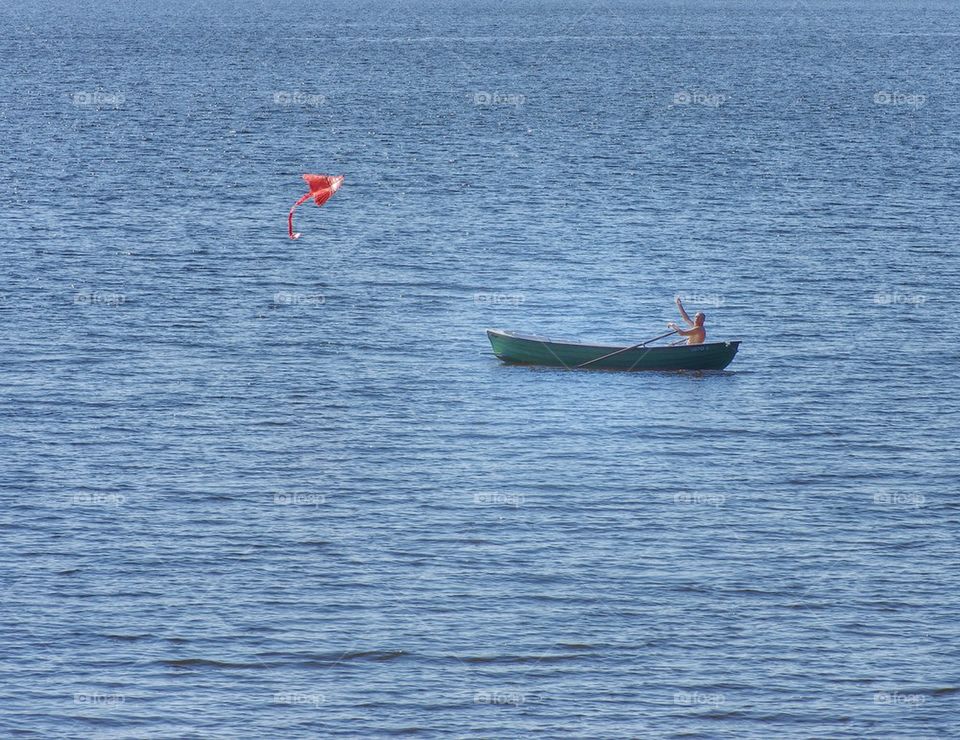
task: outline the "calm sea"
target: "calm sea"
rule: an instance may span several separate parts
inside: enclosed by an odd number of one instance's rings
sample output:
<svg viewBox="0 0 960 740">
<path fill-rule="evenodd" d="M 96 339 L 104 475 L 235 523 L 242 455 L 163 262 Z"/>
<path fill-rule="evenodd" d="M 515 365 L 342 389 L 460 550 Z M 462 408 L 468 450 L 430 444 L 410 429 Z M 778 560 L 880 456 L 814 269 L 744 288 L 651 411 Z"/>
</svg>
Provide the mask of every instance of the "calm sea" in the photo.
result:
<svg viewBox="0 0 960 740">
<path fill-rule="evenodd" d="M 229 2 L 11 2 L 0 8 L 0 492 L 0 736 L 89 738 L 384 737 L 715 738 L 960 736 L 958 293 L 960 289 L 960 9 L 955 2 L 710 1 Z M 488 327 L 598 340 L 640 341 L 663 332 L 677 294 L 706 315 L 709 338 L 744 340 L 728 372 L 708 374 L 573 372 L 500 365 L 483 334 Z M 286 210 L 304 191 L 303 172 L 346 174 L 345 186 L 324 208 L 300 207 L 297 243 L 286 238 Z"/>
</svg>

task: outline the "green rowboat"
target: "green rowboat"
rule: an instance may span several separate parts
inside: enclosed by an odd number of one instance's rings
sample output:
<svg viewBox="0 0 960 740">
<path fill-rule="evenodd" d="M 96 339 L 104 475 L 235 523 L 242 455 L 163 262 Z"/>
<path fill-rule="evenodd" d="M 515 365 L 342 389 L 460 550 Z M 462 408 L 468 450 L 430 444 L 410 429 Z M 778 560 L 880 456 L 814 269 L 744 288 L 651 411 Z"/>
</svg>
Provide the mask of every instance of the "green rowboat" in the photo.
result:
<svg viewBox="0 0 960 740">
<path fill-rule="evenodd" d="M 559 341 L 543 337 L 526 335 L 506 331 L 489 329 L 487 333 L 495 355 L 504 362 L 511 363 L 563 367 L 571 369 L 588 362 L 587 368 L 596 369 L 673 371 L 680 370 L 722 370 L 730 364 L 739 349 L 740 341 L 717 342 L 692 345 L 649 347 L 634 347 L 630 345 L 595 344 L 573 340 Z"/>
</svg>

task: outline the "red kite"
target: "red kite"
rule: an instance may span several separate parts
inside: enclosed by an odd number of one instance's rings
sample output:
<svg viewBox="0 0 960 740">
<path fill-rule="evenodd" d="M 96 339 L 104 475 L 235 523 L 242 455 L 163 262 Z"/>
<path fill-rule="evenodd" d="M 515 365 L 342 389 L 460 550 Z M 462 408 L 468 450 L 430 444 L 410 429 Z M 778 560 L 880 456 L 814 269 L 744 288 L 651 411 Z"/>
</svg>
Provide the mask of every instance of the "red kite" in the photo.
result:
<svg viewBox="0 0 960 740">
<path fill-rule="evenodd" d="M 309 186 L 310 191 L 298 200 L 290 210 L 288 218 L 288 231 L 291 239 L 298 239 L 302 234 L 293 232 L 293 218 L 294 210 L 300 205 L 312 198 L 318 206 L 322 206 L 340 187 L 344 180 L 344 176 L 336 176 L 305 174 L 303 178 Z"/>
</svg>

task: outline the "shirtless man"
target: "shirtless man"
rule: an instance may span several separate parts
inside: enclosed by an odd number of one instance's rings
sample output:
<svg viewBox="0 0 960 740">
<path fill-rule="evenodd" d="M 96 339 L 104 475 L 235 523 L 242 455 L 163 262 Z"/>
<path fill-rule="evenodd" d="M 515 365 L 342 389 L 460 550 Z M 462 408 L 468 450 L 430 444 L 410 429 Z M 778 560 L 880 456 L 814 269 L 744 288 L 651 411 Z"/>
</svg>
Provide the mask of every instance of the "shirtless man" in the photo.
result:
<svg viewBox="0 0 960 740">
<path fill-rule="evenodd" d="M 704 327 L 705 315 L 703 312 L 697 312 L 692 320 L 683 307 L 680 297 L 676 297 L 676 304 L 684 321 L 690 328 L 686 329 L 680 328 L 676 323 L 672 322 L 668 323 L 667 326 L 686 338 L 686 343 L 690 345 L 703 344 L 706 338 L 706 332 Z"/>
</svg>

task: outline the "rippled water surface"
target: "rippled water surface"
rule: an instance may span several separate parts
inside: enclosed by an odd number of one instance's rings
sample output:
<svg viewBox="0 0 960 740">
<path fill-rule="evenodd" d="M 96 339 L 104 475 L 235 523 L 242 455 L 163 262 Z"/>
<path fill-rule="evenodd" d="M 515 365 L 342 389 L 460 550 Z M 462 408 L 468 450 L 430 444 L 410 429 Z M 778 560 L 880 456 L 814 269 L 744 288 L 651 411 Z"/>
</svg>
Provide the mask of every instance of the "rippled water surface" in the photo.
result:
<svg viewBox="0 0 960 740">
<path fill-rule="evenodd" d="M 50 737 L 946 737 L 960 734 L 957 342 L 960 139 L 960 10 L 951 2 L 478 2 L 29 4 L 18 0 L 0 10 L 0 205 L 0 486 L 2 490 L 0 735 Z M 744 340 L 728 372 L 704 374 L 580 372 L 503 366 L 492 355 L 483 330 L 494 326 L 560 337 L 637 341 L 662 333 L 677 293 L 706 314 L 710 338 Z M 299 242 L 286 239 L 286 210 L 303 191 L 302 172 L 345 173 L 346 185 L 321 211 L 309 204 L 298 211 Z"/>
</svg>

